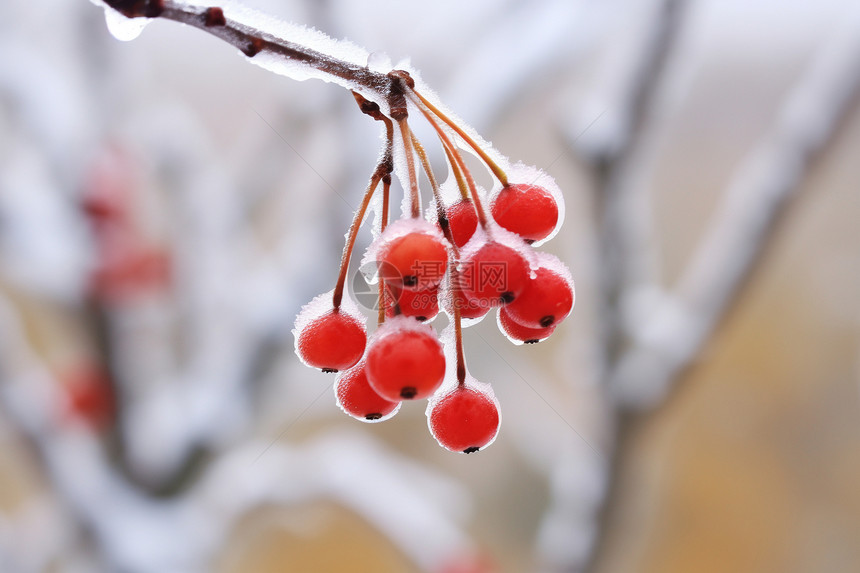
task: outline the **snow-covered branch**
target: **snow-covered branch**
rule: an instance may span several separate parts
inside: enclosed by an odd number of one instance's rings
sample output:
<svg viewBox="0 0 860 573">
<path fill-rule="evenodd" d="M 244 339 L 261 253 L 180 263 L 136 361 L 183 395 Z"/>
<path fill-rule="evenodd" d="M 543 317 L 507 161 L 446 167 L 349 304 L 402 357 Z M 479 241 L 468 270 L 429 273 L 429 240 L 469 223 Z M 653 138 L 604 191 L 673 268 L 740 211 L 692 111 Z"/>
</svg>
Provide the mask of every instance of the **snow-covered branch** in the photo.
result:
<svg viewBox="0 0 860 573">
<path fill-rule="evenodd" d="M 840 31 L 814 60 L 809 69 L 786 100 L 772 126 L 742 164 L 728 186 L 719 207 L 674 291 L 664 299 L 631 335 L 636 344 L 621 356 L 611 374 L 610 386 L 626 406 L 648 407 L 655 404 L 668 392 L 678 373 L 695 359 L 721 319 L 728 311 L 775 229 L 790 200 L 798 191 L 817 154 L 830 142 L 860 91 L 860 10 L 855 9 L 852 17 L 845 21 Z"/>
<path fill-rule="evenodd" d="M 680 29 L 686 3 L 682 0 L 652 0 L 641 4 L 623 22 L 624 38 L 613 44 L 609 62 L 604 68 L 599 87 L 567 127 L 566 142 L 586 160 L 592 174 L 597 212 L 597 244 L 599 261 L 599 351 L 598 378 L 605 377 L 623 343 L 624 303 L 628 294 L 656 283 L 655 247 L 652 234 L 650 202 L 643 185 L 654 154 L 650 141 L 659 128 L 659 118 L 654 115 L 654 102 L 663 83 L 664 74 Z M 559 457 L 552 472 L 566 478 L 552 480 L 552 504 L 542 519 L 540 543 L 541 556 L 547 571 L 578 571 L 599 550 L 601 529 L 594 524 L 600 501 L 606 494 L 606 482 L 612 480 L 611 445 L 604 450 L 611 460 L 568 453 Z M 591 480 L 572 479 L 571 467 L 584 468 L 579 471 Z M 607 417 L 613 420 L 613 404 L 605 404 Z"/>
<path fill-rule="evenodd" d="M 172 0 L 102 0 L 107 9 L 117 12 L 128 19 L 167 19 L 200 29 L 234 46 L 255 63 L 276 73 L 300 80 L 313 77 L 338 84 L 360 93 L 366 98 L 379 104 L 385 111 L 393 87 L 399 83 L 387 75 L 388 70 L 374 70 L 368 67 L 369 52 L 347 42 L 335 40 L 320 32 L 265 16 L 243 6 L 226 1 L 217 6 L 209 6 Z M 114 26 L 120 28 L 124 25 L 113 15 L 108 15 Z M 127 26 L 138 27 L 140 23 L 128 22 Z"/>
<path fill-rule="evenodd" d="M 601 268 L 600 284 L 603 369 L 608 369 L 624 340 L 623 315 L 626 299 L 630 293 L 652 286 L 656 280 L 656 251 L 653 240 L 650 200 L 642 184 L 652 163 L 654 148 L 649 141 L 659 124 L 654 104 L 673 46 L 676 41 L 686 4 L 685 0 L 654 0 L 640 7 L 645 13 L 630 16 L 640 21 L 626 40 L 614 48 L 600 88 L 584 108 L 589 115 L 578 115 L 582 119 L 571 124 L 570 142 L 589 162 L 593 172 L 596 197 Z M 586 129 L 579 127 L 590 117 L 594 124 Z"/>
</svg>

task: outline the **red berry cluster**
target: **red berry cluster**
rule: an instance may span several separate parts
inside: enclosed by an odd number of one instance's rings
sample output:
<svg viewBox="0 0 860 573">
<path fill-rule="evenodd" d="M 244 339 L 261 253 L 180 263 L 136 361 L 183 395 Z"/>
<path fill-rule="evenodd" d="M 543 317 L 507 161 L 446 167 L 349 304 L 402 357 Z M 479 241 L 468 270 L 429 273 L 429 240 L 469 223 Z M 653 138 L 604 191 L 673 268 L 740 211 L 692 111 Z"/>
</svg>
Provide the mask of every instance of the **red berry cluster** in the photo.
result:
<svg viewBox="0 0 860 573">
<path fill-rule="evenodd" d="M 439 135 L 459 196 L 446 198 L 432 171 L 424 149 L 409 128 L 405 116 L 393 120 L 378 112 L 372 116 L 386 123 L 388 143 L 349 232 L 336 287 L 304 307 L 295 324 L 296 352 L 307 365 L 328 372 L 340 372 L 334 385 L 338 404 L 346 413 L 362 421 L 377 422 L 393 417 L 404 400 L 428 399 L 427 416 L 431 434 L 445 449 L 468 454 L 482 449 L 494 440 L 500 425 L 500 408 L 490 385 L 473 380 L 466 369 L 461 328 L 482 319 L 492 308 L 498 308 L 499 327 L 515 344 L 534 343 L 547 338 L 570 313 L 574 302 L 574 287 L 569 271 L 557 257 L 533 250 L 533 243 L 550 239 L 561 223 L 561 196 L 550 177 L 520 165 L 503 169 L 466 131 L 415 90 L 411 82 L 403 81 L 401 86 L 409 102 L 423 114 Z M 365 321 L 349 296 L 343 297 L 345 279 L 357 232 L 380 181 L 383 188 L 379 233 L 363 258 L 374 265 L 379 292 L 379 326 L 369 341 Z M 473 147 L 500 183 L 490 196 L 490 218 L 482 207 L 487 198 L 478 189 L 460 154 L 460 143 Z M 403 158 L 409 190 L 402 218 L 388 226 L 389 194 L 394 153 Z M 419 158 L 434 194 L 434 222 L 422 219 L 415 158 Z M 429 322 L 437 316 L 441 307 L 450 318 L 452 334 L 444 345 Z M 356 96 L 365 112 L 374 105 Z"/>
</svg>

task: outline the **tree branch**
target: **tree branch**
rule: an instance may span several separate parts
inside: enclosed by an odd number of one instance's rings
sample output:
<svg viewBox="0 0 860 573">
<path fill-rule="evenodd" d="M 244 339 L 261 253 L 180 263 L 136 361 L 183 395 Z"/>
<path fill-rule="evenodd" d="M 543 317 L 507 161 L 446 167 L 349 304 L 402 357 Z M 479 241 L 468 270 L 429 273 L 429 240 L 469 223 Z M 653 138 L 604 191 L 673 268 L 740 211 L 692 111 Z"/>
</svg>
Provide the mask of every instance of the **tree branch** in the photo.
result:
<svg viewBox="0 0 860 573">
<path fill-rule="evenodd" d="M 729 185 L 718 211 L 674 292 L 644 321 L 642 330 L 631 333 L 635 344 L 620 357 L 610 377 L 610 386 L 625 406 L 652 406 L 666 395 L 679 372 L 692 362 L 707 342 L 720 320 L 727 314 L 776 227 L 790 200 L 798 191 L 812 163 L 834 135 L 840 123 L 851 109 L 860 89 L 860 10 L 856 10 L 843 29 L 819 55 L 783 106 L 774 125 L 741 166 Z"/>
<path fill-rule="evenodd" d="M 259 16 L 247 9 L 210 7 L 172 0 L 102 0 L 107 6 L 129 18 L 168 19 L 200 29 L 230 44 L 252 59 L 267 55 L 299 66 L 307 72 L 315 70 L 320 78 L 343 85 L 380 104 L 387 103 L 391 85 L 397 82 L 386 74 L 369 69 L 363 62 L 350 61 L 300 43 L 284 39 L 285 34 L 263 29 L 252 22 L 256 20 L 266 23 L 273 22 L 272 18 Z M 290 32 L 299 33 L 330 48 L 338 44 L 322 34 L 303 28 L 288 29 L 289 25 L 279 22 L 279 26 Z M 365 63 L 368 53 L 354 46 L 347 45 L 353 59 L 363 57 Z M 289 76 L 285 69 L 278 72 Z"/>
<path fill-rule="evenodd" d="M 601 296 L 602 336 L 601 345 L 604 374 L 610 370 L 626 342 L 623 313 L 627 296 L 639 287 L 653 283 L 655 279 L 650 203 L 642 184 L 643 174 L 652 162 L 653 147 L 646 142 L 656 123 L 654 116 L 655 101 L 671 51 L 677 39 L 687 2 L 683 0 L 659 0 L 653 3 L 634 40 L 627 43 L 619 57 L 621 61 L 618 66 L 607 66 L 613 75 L 606 80 L 610 87 L 600 121 L 602 125 L 575 143 L 592 164 L 595 182 L 601 266 L 600 286 Z"/>
<path fill-rule="evenodd" d="M 660 124 L 655 110 L 688 4 L 687 0 L 650 0 L 623 24 L 623 38 L 613 44 L 613 61 L 605 69 L 598 95 L 581 117 L 586 123 L 575 123 L 567 134 L 569 145 L 588 161 L 593 178 L 599 269 L 598 298 L 599 360 L 597 378 L 604 383 L 627 342 L 624 315 L 625 301 L 631 293 L 655 282 L 656 269 L 650 201 L 643 184 L 648 170 L 653 163 L 653 140 Z M 584 493 L 573 480 L 552 479 L 552 503 L 543 518 L 540 543 L 542 558 L 553 571 L 593 571 L 609 549 L 610 515 L 614 508 L 617 471 L 620 462 L 623 415 L 612 402 L 603 404 L 608 421 L 608 442 L 602 450 L 607 459 L 576 458 L 574 453 L 559 457 L 554 472 L 564 475 L 572 467 L 588 465 L 596 481 L 606 481 L 598 488 Z M 585 541 L 578 545 L 570 543 L 573 531 L 583 531 Z"/>
</svg>

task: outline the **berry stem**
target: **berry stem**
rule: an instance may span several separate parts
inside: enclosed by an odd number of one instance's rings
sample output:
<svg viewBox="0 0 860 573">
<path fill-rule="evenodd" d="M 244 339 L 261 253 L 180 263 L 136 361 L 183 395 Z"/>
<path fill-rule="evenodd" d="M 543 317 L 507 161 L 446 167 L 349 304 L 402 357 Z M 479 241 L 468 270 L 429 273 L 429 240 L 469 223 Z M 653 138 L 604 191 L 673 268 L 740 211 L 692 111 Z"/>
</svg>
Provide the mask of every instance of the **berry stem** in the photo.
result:
<svg viewBox="0 0 860 573">
<path fill-rule="evenodd" d="M 410 88 L 407 92 L 415 95 L 432 113 L 438 117 L 459 135 L 464 141 L 470 145 L 486 164 L 504 187 L 508 187 L 508 177 L 504 170 L 494 161 L 489 156 L 475 141 L 472 137 L 428 100 L 418 92 Z"/>
<path fill-rule="evenodd" d="M 450 229 L 450 225 L 446 214 L 445 207 L 438 184 L 431 167 L 425 150 L 413 132 L 412 137 L 412 142 L 418 156 L 432 188 L 436 204 L 437 216 L 440 227 L 445 237 L 451 245 L 456 259 L 458 257 L 459 251 L 454 241 L 453 235 Z"/>
<path fill-rule="evenodd" d="M 345 282 L 351 256 L 355 243 L 358 231 L 362 223 L 371 199 L 382 177 L 380 169 L 376 169 L 372 177 L 359 208 L 356 212 L 349 230 L 347 242 L 343 252 L 338 279 L 333 293 L 332 302 L 335 312 L 339 309 L 342 299 Z"/>
<path fill-rule="evenodd" d="M 392 149 L 393 145 L 393 127 L 390 120 L 385 117 L 386 133 L 386 142 L 382 151 L 381 157 L 373 173 L 361 204 L 354 217 L 349 230 L 347 241 L 343 252 L 338 279 L 333 294 L 332 300 L 334 311 L 338 310 L 342 301 L 344 287 L 349 264 L 359 229 L 364 219 L 368 207 L 373 195 L 381 180 L 386 180 L 390 186 L 390 174 L 393 169 Z M 355 99 L 360 102 L 359 97 Z"/>
<path fill-rule="evenodd" d="M 406 92 L 437 133 L 444 147 L 448 150 L 464 176 L 466 180 L 476 211 L 479 222 L 482 228 L 487 229 L 487 218 L 473 178 L 464 161 L 459 151 L 453 144 L 450 139 L 438 123 L 434 118 L 431 112 L 417 96 L 411 91 Z"/>
<path fill-rule="evenodd" d="M 382 179 L 383 187 L 383 192 L 382 207 L 380 221 L 380 234 L 384 231 L 388 224 L 391 178 L 390 174 L 386 174 Z M 378 325 L 384 324 L 385 318 L 386 305 L 385 298 L 385 282 L 381 275 L 379 278 L 378 309 Z M 389 120 L 386 125 L 387 127 L 388 144 L 390 149 L 392 144 L 393 132 L 392 122 Z"/>
<path fill-rule="evenodd" d="M 381 120 L 385 122 L 386 130 L 386 151 L 383 161 L 387 163 L 387 172 L 382 176 L 383 188 L 383 195 L 382 210 L 380 220 L 380 234 L 387 228 L 389 217 L 389 200 L 391 181 L 391 172 L 393 169 L 392 157 L 393 141 L 394 134 L 393 129 L 393 122 L 383 115 Z"/>
<path fill-rule="evenodd" d="M 455 178 L 461 197 L 463 201 L 469 201 L 470 199 L 468 187 L 461 171 L 453 155 L 449 149 L 443 145 L 443 147 Z"/>
<path fill-rule="evenodd" d="M 458 386 L 462 388 L 465 384 L 466 370 L 463 346 L 462 327 L 462 318 L 459 303 L 461 299 L 460 294 L 460 279 L 459 274 L 454 265 L 450 265 L 450 273 L 449 277 L 451 282 L 454 318 L 456 357 L 456 367 Z"/>
<path fill-rule="evenodd" d="M 407 118 L 397 120 L 400 130 L 403 143 L 404 152 L 406 156 L 408 174 L 411 200 L 411 218 L 417 218 L 421 216 L 421 208 L 417 177 L 416 173 L 412 143 L 411 129 L 409 128 Z"/>
</svg>

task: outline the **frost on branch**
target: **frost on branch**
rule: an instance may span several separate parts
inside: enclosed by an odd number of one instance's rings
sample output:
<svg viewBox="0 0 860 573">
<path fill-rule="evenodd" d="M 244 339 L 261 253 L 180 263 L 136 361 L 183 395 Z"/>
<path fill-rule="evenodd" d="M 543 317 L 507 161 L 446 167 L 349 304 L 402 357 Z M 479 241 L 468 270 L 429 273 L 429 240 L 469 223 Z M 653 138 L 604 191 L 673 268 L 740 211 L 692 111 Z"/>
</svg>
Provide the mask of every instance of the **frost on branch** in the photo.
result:
<svg viewBox="0 0 860 573">
<path fill-rule="evenodd" d="M 390 69 L 378 69 L 387 62 L 371 56 L 368 51 L 346 40 L 336 40 L 317 30 L 277 19 L 254 10 L 234 1 L 204 2 L 192 5 L 171 0 L 92 0 L 104 8 L 108 27 L 118 40 L 131 40 L 138 36 L 148 20 L 156 18 L 168 19 L 201 29 L 233 45 L 254 63 L 268 70 L 295 80 L 321 79 L 360 93 L 383 108 L 388 109 L 384 94 L 387 83 L 385 75 Z"/>
</svg>

